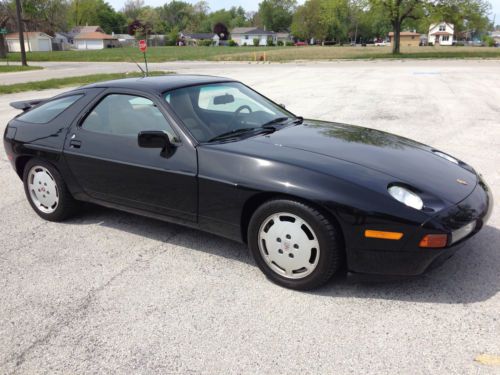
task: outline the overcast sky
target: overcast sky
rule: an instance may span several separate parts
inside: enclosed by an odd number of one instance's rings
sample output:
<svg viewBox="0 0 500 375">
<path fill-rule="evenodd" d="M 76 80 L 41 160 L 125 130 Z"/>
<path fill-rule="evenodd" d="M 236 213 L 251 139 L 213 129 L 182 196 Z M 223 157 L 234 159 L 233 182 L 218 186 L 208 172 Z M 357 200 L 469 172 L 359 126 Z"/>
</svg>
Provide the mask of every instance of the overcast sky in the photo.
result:
<svg viewBox="0 0 500 375">
<path fill-rule="evenodd" d="M 243 6 L 245 10 L 249 11 L 253 11 L 257 10 L 259 1 L 257 0 L 208 0 L 208 2 L 212 11 L 224 8 L 229 8 L 234 5 L 239 5 Z M 500 0 L 489 0 L 492 4 L 493 9 L 493 13 L 496 14 L 496 24 L 500 24 Z M 120 10 L 123 6 L 125 0 L 107 0 L 116 10 Z M 155 6 L 162 5 L 169 1 L 163 0 L 145 0 L 146 5 Z M 198 0 L 185 0 L 192 3 L 196 3 Z M 298 0 L 299 5 L 304 2 L 304 0 Z M 494 17 L 492 13 L 491 18 Z"/>
</svg>

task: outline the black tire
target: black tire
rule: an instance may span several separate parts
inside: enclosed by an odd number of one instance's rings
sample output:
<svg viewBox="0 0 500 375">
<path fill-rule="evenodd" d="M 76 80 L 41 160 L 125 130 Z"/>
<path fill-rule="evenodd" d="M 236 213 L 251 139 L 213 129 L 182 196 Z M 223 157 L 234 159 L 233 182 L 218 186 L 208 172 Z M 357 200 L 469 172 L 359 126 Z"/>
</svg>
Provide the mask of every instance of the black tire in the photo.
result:
<svg viewBox="0 0 500 375">
<path fill-rule="evenodd" d="M 74 199 L 68 189 L 62 177 L 56 168 L 50 163 L 40 159 L 34 158 L 26 163 L 23 173 L 23 179 L 25 194 L 33 210 L 42 218 L 49 221 L 59 222 L 63 221 L 75 213 L 79 207 L 79 202 Z M 44 168 L 49 171 L 52 178 L 57 188 L 58 202 L 53 212 L 48 213 L 41 210 L 34 202 L 30 192 L 28 180 L 30 172 L 33 168 L 40 168 L 38 167 Z"/>
<path fill-rule="evenodd" d="M 301 290 L 308 290 L 320 287 L 330 280 L 335 273 L 341 268 L 344 260 L 344 251 L 340 237 L 336 227 L 328 218 L 315 208 L 301 202 L 287 199 L 276 199 L 265 202 L 257 209 L 251 218 L 248 229 L 248 244 L 251 252 L 258 266 L 269 279 L 281 286 L 292 289 Z M 271 268 L 266 261 L 259 246 L 259 233 L 261 226 L 272 215 L 279 213 L 289 213 L 298 217 L 304 221 L 313 231 L 320 248 L 318 261 L 313 271 L 303 278 L 293 279 L 284 276 Z M 290 253 L 297 250 L 289 250 Z"/>
</svg>

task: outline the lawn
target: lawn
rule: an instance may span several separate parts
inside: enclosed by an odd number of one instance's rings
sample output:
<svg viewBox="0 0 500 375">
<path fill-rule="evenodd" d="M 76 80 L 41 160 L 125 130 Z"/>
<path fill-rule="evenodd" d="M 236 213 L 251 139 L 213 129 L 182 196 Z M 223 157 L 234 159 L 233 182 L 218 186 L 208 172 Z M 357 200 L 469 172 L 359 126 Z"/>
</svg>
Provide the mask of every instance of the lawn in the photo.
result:
<svg viewBox="0 0 500 375">
<path fill-rule="evenodd" d="M 392 56 L 390 47 L 369 47 L 331 46 L 327 47 L 313 46 L 307 47 L 157 47 L 148 49 L 148 62 L 157 62 L 191 60 L 206 61 L 251 61 L 265 59 L 271 61 L 316 60 L 357 59 L 428 58 L 438 59 L 447 58 L 500 58 L 500 48 L 478 47 L 402 47 L 402 55 Z M 117 48 L 93 51 L 70 51 L 36 52 L 28 53 L 28 61 L 85 61 L 94 62 L 143 61 L 143 57 L 137 48 Z M 19 61 L 20 57 L 19 53 L 10 53 L 7 58 L 12 61 Z"/>
<path fill-rule="evenodd" d="M 42 67 L 34 66 L 30 66 L 24 67 L 20 65 L 0 65 L 0 73 L 4 73 L 15 72 L 25 71 L 34 70 L 43 69 Z"/>
<path fill-rule="evenodd" d="M 79 86 L 96 82 L 122 78 L 141 77 L 142 75 L 136 71 L 131 73 L 121 73 L 97 74 L 81 76 L 77 76 L 65 78 L 51 79 L 40 81 L 31 82 L 7 85 L 0 85 L 0 94 L 8 94 L 26 91 L 32 91 L 65 87 L 74 86 Z M 154 76 L 161 75 L 170 74 L 170 72 L 154 71 L 148 74 Z"/>
</svg>

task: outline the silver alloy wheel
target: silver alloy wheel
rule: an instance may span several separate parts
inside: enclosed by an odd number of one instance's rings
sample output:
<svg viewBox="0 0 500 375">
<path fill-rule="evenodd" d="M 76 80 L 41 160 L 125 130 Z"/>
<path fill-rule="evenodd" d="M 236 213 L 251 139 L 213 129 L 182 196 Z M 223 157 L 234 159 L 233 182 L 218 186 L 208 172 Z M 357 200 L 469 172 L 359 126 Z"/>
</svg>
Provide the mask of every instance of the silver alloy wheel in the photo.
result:
<svg viewBox="0 0 500 375">
<path fill-rule="evenodd" d="M 54 178 L 48 169 L 42 166 L 33 166 L 29 171 L 27 180 L 30 197 L 37 209 L 44 213 L 49 214 L 55 211 L 59 202 L 59 191 Z"/>
<path fill-rule="evenodd" d="M 317 237 L 310 225 L 303 219 L 296 215 L 290 213 L 283 212 L 272 215 L 265 219 L 260 227 L 258 237 L 258 243 L 260 252 L 267 265 L 276 273 L 286 278 L 295 279 L 301 279 L 311 274 L 317 267 L 320 255 L 320 249 Z"/>
</svg>

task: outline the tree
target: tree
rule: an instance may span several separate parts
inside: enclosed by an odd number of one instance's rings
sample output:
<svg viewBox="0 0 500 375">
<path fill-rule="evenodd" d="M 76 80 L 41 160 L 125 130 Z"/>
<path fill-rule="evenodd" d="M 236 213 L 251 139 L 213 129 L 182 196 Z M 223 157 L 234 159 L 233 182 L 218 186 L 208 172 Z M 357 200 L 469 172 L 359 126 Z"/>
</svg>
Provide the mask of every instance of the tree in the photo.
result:
<svg viewBox="0 0 500 375">
<path fill-rule="evenodd" d="M 69 4 L 67 0 L 23 0 L 23 14 L 26 31 L 43 31 L 52 35 L 57 31 L 66 30 L 68 26 Z"/>
<path fill-rule="evenodd" d="M 400 34 L 402 30 L 403 22 L 408 19 L 418 19 L 419 17 L 418 13 L 422 10 L 423 0 L 371 0 L 373 7 L 382 7 L 392 27 L 393 33 L 394 33 L 392 47 L 393 45 L 392 54 L 400 54 Z"/>
<path fill-rule="evenodd" d="M 301 39 L 308 40 L 312 38 L 319 41 L 331 40 L 335 40 L 339 41 L 344 40 L 347 36 L 349 28 L 349 3 L 345 0 L 308 0 L 301 6 L 295 12 L 291 28 L 292 34 Z"/>
<path fill-rule="evenodd" d="M 72 0 L 69 7 L 69 22 L 70 26 L 93 25 L 99 25 L 106 33 L 116 32 L 121 33 L 126 27 L 127 21 L 122 14 L 115 11 L 113 7 L 103 0 Z"/>
<path fill-rule="evenodd" d="M 293 15 L 297 6 L 297 0 L 263 0 L 259 5 L 258 13 L 263 26 L 272 31 L 280 31 L 289 29 L 292 23 Z"/>
<path fill-rule="evenodd" d="M 139 16 L 141 12 L 144 7 L 144 0 L 127 0 L 124 4 L 124 5 L 121 12 L 127 19 L 132 20 L 138 19 Z"/>
</svg>

